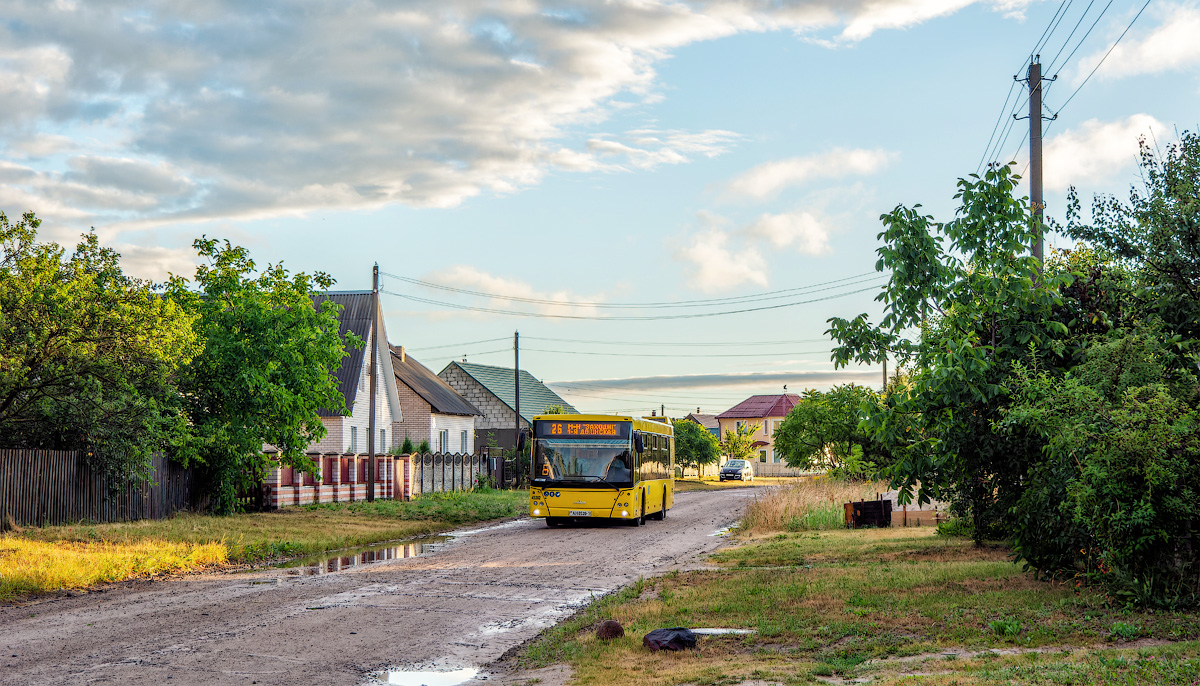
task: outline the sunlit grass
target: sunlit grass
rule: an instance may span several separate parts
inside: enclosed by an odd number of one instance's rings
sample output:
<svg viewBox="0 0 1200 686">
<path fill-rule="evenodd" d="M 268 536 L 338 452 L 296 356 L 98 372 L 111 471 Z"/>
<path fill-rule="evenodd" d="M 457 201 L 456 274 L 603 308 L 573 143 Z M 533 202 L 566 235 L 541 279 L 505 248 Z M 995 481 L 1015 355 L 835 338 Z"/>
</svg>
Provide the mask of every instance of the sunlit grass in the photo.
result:
<svg viewBox="0 0 1200 686">
<path fill-rule="evenodd" d="M 16 595 L 85 587 L 93 584 L 157 573 L 168 560 L 182 565 L 170 571 L 183 571 L 210 564 L 243 564 L 275 560 L 419 536 L 442 531 L 467 523 L 523 515 L 528 509 L 528 491 L 495 490 L 428 495 L 408 502 L 386 500 L 320 505 L 222 517 L 185 513 L 166 519 L 104 524 L 83 524 L 25 529 L 4 539 L 14 542 L 0 553 L 0 600 Z M 187 561 L 191 551 L 221 551 L 219 560 L 206 552 L 193 563 Z M 90 564 L 100 570 L 92 577 L 84 573 Z"/>
<path fill-rule="evenodd" d="M 51 542 L 31 540 L 13 535 L 0 536 L 0 600 L 9 600 L 19 595 L 70 589 L 81 589 L 107 582 L 189 571 L 228 562 L 227 548 L 221 543 L 182 543 L 148 539 L 130 543 L 96 542 Z"/>
<path fill-rule="evenodd" d="M 652 686 L 675 684 L 735 684 L 748 680 L 795 684 L 826 678 L 870 677 L 872 684 L 989 684 L 1196 683 L 1200 664 L 1200 614 L 1129 611 L 1112 606 L 1104 596 L 1069 584 L 1037 582 L 1010 561 L 1002 546 L 976 548 L 969 540 L 938 537 L 933 527 L 745 535 L 742 545 L 712 556 L 721 568 L 678 572 L 640 582 L 637 589 L 588 610 L 580 620 L 534 642 L 523 658 L 530 667 L 557 660 L 571 664 L 577 684 L 637 683 Z M 650 653 L 640 646 L 641 637 L 652 629 L 673 626 L 755 629 L 752 635 L 700 637 L 698 650 L 666 655 Z M 614 618 L 624 625 L 626 638 L 611 642 L 598 641 L 591 633 L 592 622 Z M 1131 640 L 1181 643 L 1128 647 Z"/>
</svg>

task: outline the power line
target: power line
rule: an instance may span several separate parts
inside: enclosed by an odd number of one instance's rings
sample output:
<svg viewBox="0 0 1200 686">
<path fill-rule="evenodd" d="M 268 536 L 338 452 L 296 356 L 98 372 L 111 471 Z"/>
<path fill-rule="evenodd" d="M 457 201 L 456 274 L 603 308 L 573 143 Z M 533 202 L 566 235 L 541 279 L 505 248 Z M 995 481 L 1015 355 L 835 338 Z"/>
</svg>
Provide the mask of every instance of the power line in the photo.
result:
<svg viewBox="0 0 1200 686">
<path fill-rule="evenodd" d="M 418 286 L 461 294 L 533 304 L 572 307 L 586 307 L 628 309 L 646 309 L 688 307 L 703 307 L 780 299 L 797 295 L 803 292 L 818 292 L 872 280 L 881 274 L 873 271 L 840 279 L 803 286 L 755 294 L 722 298 L 663 302 L 621 303 L 571 301 L 533 298 L 482 291 L 475 291 L 381 272 L 381 274 Z"/>
<path fill-rule="evenodd" d="M 499 338 L 485 339 L 467 342 L 424 347 L 418 348 L 406 349 L 406 352 L 420 352 L 448 348 L 460 348 L 465 346 L 472 345 L 509 340 L 508 337 L 503 337 Z"/>
<path fill-rule="evenodd" d="M 976 174 L 982 170 L 984 162 L 987 158 L 992 148 L 992 144 L 996 138 L 996 133 L 1008 107 L 1008 103 L 1016 86 L 1016 81 L 1014 80 L 1006 97 L 992 131 L 989 137 L 988 143 L 977 167 Z"/>
<path fill-rule="evenodd" d="M 1146 2 L 1109 49 L 1080 85 L 1075 90 L 1059 108 L 1055 116 L 1063 110 L 1075 96 L 1086 84 L 1096 72 L 1119 43 L 1148 6 L 1152 0 L 1147 0 Z"/>
<path fill-rule="evenodd" d="M 670 342 L 613 341 L 607 341 L 583 339 L 572 339 L 529 336 L 524 336 L 524 339 L 554 342 L 579 343 L 602 345 L 647 346 L 693 347 L 748 346 L 789 345 L 796 344 L 826 342 L 826 338 L 788 340 L 782 341 L 754 341 L 712 342 L 708 343 L 702 342 L 684 342 L 680 343 Z"/>
<path fill-rule="evenodd" d="M 1047 72 L 1053 72 L 1056 64 L 1063 51 L 1070 42 L 1075 33 L 1078 29 L 1082 22 L 1087 16 L 1095 0 L 1091 0 L 1085 10 L 1081 15 L 1076 24 L 1055 55 L 1047 67 Z M 1069 62 L 1070 56 L 1067 57 Z M 1111 0 L 1109 4 L 1111 5 Z"/>
<path fill-rule="evenodd" d="M 639 353 L 617 352 L 586 351 L 553 350 L 522 347 L 522 352 L 538 352 L 556 354 L 564 354 L 590 356 L 619 357 L 675 358 L 734 358 L 757 357 L 779 357 L 783 355 L 806 355 L 832 352 L 828 350 L 794 352 L 750 353 L 721 353 L 703 354 L 675 353 Z"/>
<path fill-rule="evenodd" d="M 812 299 L 750 308 L 712 312 L 666 315 L 621 316 L 574 315 L 528 312 L 463 305 L 423 298 L 382 289 L 378 292 L 416 302 L 460 310 L 511 316 L 580 320 L 631 321 L 655 321 L 702 318 L 771 310 L 830 300 L 875 290 L 883 284 L 875 284 L 864 288 Z"/>
<path fill-rule="evenodd" d="M 1044 31 L 1042 36 L 1035 46 L 1031 54 L 1038 54 L 1043 44 L 1043 41 L 1047 40 L 1057 26 L 1056 20 L 1061 21 L 1060 14 L 1065 14 L 1064 10 L 1069 4 L 1070 0 L 1063 0 L 1055 14 L 1052 18 Z"/>
<path fill-rule="evenodd" d="M 1113 0 L 1110 0 L 1101 11 L 1092 24 L 1069 54 L 1062 64 L 1064 65 L 1069 62 L 1074 55 L 1087 39 L 1111 6 Z"/>
</svg>

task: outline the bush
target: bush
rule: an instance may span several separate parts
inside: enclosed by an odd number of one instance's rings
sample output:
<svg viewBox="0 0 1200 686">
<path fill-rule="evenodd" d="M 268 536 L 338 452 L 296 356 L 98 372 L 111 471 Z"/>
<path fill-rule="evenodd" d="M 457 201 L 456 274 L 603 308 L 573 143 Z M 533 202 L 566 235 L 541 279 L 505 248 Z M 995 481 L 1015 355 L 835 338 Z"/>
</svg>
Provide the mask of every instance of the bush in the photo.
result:
<svg viewBox="0 0 1200 686">
<path fill-rule="evenodd" d="M 422 440 L 417 448 L 417 452 L 424 454 L 432 453 L 430 444 L 428 440 Z"/>
<path fill-rule="evenodd" d="M 401 449 L 401 454 L 412 454 L 414 451 L 414 447 L 413 443 L 410 438 L 406 436 L 402 444 Z"/>
</svg>

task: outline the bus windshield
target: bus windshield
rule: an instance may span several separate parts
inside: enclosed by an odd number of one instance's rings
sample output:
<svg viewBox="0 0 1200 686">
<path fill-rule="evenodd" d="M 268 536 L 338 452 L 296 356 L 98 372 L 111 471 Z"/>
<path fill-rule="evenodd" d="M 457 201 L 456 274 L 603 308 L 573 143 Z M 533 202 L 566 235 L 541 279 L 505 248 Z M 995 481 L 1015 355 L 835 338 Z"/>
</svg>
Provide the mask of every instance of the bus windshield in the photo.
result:
<svg viewBox="0 0 1200 686">
<path fill-rule="evenodd" d="M 610 440 L 603 439 L 569 440 L 539 439 L 536 443 L 536 464 L 534 474 L 535 481 L 551 481 L 581 483 L 596 482 L 628 484 L 633 480 L 628 439 Z"/>
</svg>

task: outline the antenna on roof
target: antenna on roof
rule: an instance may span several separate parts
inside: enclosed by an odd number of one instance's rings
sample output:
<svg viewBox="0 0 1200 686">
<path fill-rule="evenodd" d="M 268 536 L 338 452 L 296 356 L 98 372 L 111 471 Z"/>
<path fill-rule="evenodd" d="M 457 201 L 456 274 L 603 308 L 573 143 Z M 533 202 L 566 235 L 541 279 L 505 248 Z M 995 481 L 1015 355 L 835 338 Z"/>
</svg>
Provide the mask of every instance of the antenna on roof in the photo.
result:
<svg viewBox="0 0 1200 686">
<path fill-rule="evenodd" d="M 785 383 L 783 386 L 783 391 L 785 395 L 787 392 L 787 386 Z"/>
</svg>

